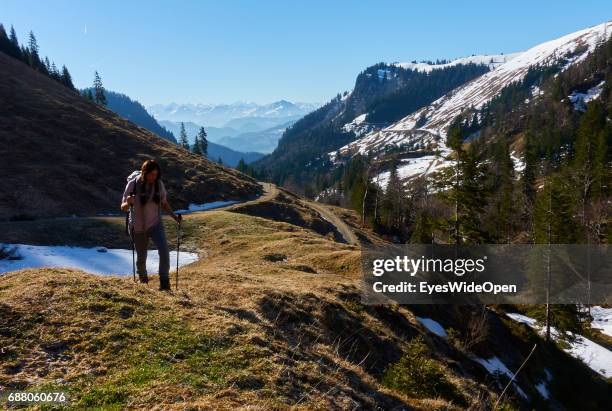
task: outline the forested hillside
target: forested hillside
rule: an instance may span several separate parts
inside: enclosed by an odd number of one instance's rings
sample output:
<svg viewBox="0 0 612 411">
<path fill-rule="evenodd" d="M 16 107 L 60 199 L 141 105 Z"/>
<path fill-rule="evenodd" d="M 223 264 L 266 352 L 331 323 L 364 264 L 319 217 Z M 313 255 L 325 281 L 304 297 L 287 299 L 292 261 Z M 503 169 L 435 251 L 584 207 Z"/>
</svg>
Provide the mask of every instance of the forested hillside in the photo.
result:
<svg viewBox="0 0 612 411">
<path fill-rule="evenodd" d="M 356 139 L 360 132 L 349 124 L 357 117 L 365 114 L 368 125 L 374 128 L 379 128 L 431 102 L 456 87 L 488 71 L 488 66 L 481 64 L 461 64 L 429 71 L 420 71 L 393 64 L 380 63 L 368 68 L 358 75 L 353 90 L 337 96 L 325 105 L 305 116 L 285 131 L 275 151 L 253 165 L 257 173 L 277 183 L 291 188 L 299 192 L 310 192 L 314 189 L 311 183 L 317 174 L 329 169 L 329 163 L 323 155 Z"/>
<path fill-rule="evenodd" d="M 398 173 L 398 153 L 373 158 L 356 155 L 342 170 L 336 187 L 345 191 L 342 199 L 364 214 L 364 218 L 381 232 L 405 241 L 455 243 L 502 243 L 509 242 L 598 243 L 611 241 L 610 206 L 612 130 L 610 126 L 611 108 L 612 40 L 607 40 L 580 62 L 565 68 L 562 63 L 532 68 L 522 81 L 513 83 L 502 90 L 497 97 L 480 109 L 466 111 L 454 121 L 447 133 L 445 144 L 450 150 L 446 157 L 446 166 L 436 172 L 402 180 Z M 376 186 L 376 175 L 385 169 L 389 171 L 385 186 Z"/>
<path fill-rule="evenodd" d="M 133 100 L 128 96 L 124 94 L 111 91 L 105 90 L 106 99 L 108 108 L 122 117 L 154 133 L 163 138 L 172 142 L 178 143 L 173 133 L 157 122 L 157 120 L 150 115 L 142 104 L 137 101 Z M 94 91 L 91 89 L 86 89 L 81 92 L 87 92 L 87 90 Z"/>
</svg>

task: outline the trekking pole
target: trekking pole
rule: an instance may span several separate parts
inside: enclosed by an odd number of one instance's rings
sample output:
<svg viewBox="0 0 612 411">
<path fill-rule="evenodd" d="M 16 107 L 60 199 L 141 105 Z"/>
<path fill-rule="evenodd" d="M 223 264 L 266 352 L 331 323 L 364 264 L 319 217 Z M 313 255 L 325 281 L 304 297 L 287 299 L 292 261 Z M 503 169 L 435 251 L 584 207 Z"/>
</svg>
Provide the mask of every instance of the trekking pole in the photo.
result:
<svg viewBox="0 0 612 411">
<path fill-rule="evenodd" d="M 134 237 L 133 216 L 134 218 L 133 211 L 133 205 L 130 205 L 130 234 L 132 245 L 132 252 L 133 272 L 133 281 L 136 282 L 136 278 L 135 273 L 136 273 L 135 260 L 135 248 Z"/>
<path fill-rule="evenodd" d="M 179 263 L 180 245 L 181 225 L 182 219 L 182 215 L 178 213 L 177 230 L 177 252 L 176 273 L 176 285 L 175 287 L 177 291 L 178 289 L 179 275 Z"/>
</svg>

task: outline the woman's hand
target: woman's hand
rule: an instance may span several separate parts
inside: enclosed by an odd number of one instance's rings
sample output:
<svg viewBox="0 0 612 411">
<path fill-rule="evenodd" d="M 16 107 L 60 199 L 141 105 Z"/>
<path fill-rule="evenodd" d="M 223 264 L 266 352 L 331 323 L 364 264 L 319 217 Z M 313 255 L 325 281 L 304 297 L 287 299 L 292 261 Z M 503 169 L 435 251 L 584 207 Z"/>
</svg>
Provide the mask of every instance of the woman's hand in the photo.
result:
<svg viewBox="0 0 612 411">
<path fill-rule="evenodd" d="M 173 214 L 172 217 L 178 224 L 181 224 L 182 220 L 182 215 L 180 214 Z"/>
<path fill-rule="evenodd" d="M 134 203 L 134 198 L 136 198 L 132 195 L 127 197 L 125 202 L 121 204 L 121 207 L 120 207 L 122 211 L 127 212 L 129 209 Z"/>
</svg>

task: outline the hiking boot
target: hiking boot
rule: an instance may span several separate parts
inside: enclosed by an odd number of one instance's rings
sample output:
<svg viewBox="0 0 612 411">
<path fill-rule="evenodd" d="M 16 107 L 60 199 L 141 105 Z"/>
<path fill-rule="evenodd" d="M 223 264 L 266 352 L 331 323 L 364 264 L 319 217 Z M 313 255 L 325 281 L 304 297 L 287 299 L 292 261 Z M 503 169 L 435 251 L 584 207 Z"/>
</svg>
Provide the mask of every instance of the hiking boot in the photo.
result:
<svg viewBox="0 0 612 411">
<path fill-rule="evenodd" d="M 171 289 L 170 285 L 170 281 L 168 277 L 160 277 L 160 285 L 159 290 L 162 291 L 170 291 Z"/>
<path fill-rule="evenodd" d="M 140 283 L 144 284 L 148 284 L 148 277 L 145 273 L 144 275 L 139 274 L 139 279 Z"/>
</svg>

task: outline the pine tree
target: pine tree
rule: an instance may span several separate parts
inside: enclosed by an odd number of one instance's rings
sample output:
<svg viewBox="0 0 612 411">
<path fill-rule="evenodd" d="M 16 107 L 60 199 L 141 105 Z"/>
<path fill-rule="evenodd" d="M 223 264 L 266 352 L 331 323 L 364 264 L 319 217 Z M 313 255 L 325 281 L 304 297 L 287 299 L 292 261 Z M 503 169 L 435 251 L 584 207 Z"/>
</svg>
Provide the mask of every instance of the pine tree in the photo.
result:
<svg viewBox="0 0 612 411">
<path fill-rule="evenodd" d="M 492 177 L 490 180 L 492 196 L 492 209 L 489 216 L 490 223 L 489 233 L 495 233 L 496 241 L 510 243 L 514 225 L 514 217 L 515 212 L 514 199 L 514 170 L 513 161 L 511 157 L 508 142 L 504 137 L 493 146 L 494 148 L 492 166 Z"/>
<path fill-rule="evenodd" d="M 194 142 L 191 148 L 191 150 L 194 154 L 201 155 L 202 155 L 200 139 L 199 134 L 195 136 Z"/>
<path fill-rule="evenodd" d="M 10 39 L 9 38 L 5 30 L 4 26 L 0 23 L 0 51 L 10 55 L 11 45 Z"/>
<path fill-rule="evenodd" d="M 107 102 L 105 94 L 105 90 L 103 86 L 102 81 L 97 71 L 95 71 L 94 81 L 93 85 L 94 93 L 94 101 L 98 104 L 105 106 L 107 105 Z"/>
<path fill-rule="evenodd" d="M 208 152 L 208 147 L 207 134 L 204 128 L 205 127 L 200 127 L 199 131 L 197 135 L 197 138 L 201 155 L 206 156 L 207 156 Z"/>
<path fill-rule="evenodd" d="M 603 105 L 598 101 L 594 101 L 589 104 L 586 112 L 582 118 L 577 132 L 577 136 L 575 144 L 574 169 L 574 174 L 576 179 L 577 187 L 580 192 L 579 196 L 581 203 L 581 221 L 584 226 L 586 217 L 586 209 L 587 201 L 591 198 L 593 194 L 599 195 L 602 181 L 602 173 L 605 168 L 605 153 L 607 149 L 604 135 L 600 135 L 606 124 L 606 114 Z"/>
<path fill-rule="evenodd" d="M 51 72 L 51 64 L 48 58 L 49 57 L 45 57 L 43 66 L 42 67 L 46 70 L 47 74 L 50 74 Z"/>
<path fill-rule="evenodd" d="M 404 198 L 405 194 L 403 185 L 397 171 L 397 161 L 395 158 L 392 160 L 389 178 L 383 198 L 381 211 L 384 224 L 393 231 L 397 233 L 401 230 L 403 224 Z"/>
<path fill-rule="evenodd" d="M 465 242 L 475 244 L 482 243 L 487 237 L 481 219 L 487 202 L 486 181 L 488 177 L 486 169 L 476 146 L 476 142 L 472 142 L 467 150 L 463 150 L 463 131 L 458 126 L 450 126 L 447 138 L 447 145 L 454 150 L 450 158 L 454 161 L 454 165 L 441 170 L 434 175 L 437 188 L 439 192 L 438 196 L 450 205 L 451 209 L 448 225 L 450 233 L 450 240 L 456 244 L 460 244 Z"/>
<path fill-rule="evenodd" d="M 482 162 L 478 157 L 474 144 L 472 144 L 465 153 L 461 162 L 460 160 L 460 173 L 457 197 L 459 208 L 460 233 L 463 241 L 474 244 L 484 243 L 486 235 L 482 227 L 481 218 L 485 206 L 487 202 L 487 194 L 484 187 L 484 183 L 486 178 L 485 169 Z"/>
<path fill-rule="evenodd" d="M 32 67 L 36 69 L 40 69 L 41 63 L 39 56 L 39 47 L 37 43 L 36 37 L 32 31 L 30 31 L 28 44 L 29 58 L 28 64 Z"/>
<path fill-rule="evenodd" d="M 248 169 L 248 167 L 243 158 L 241 158 L 238 163 L 236 167 L 236 169 L 244 173 L 247 173 Z"/>
<path fill-rule="evenodd" d="M 66 66 L 64 64 L 62 67 L 62 71 L 60 76 L 60 80 L 62 84 L 63 84 L 67 87 L 74 90 L 75 89 L 74 85 L 72 81 L 72 78 Z"/>
<path fill-rule="evenodd" d="M 181 122 L 180 133 L 179 142 L 182 147 L 187 150 L 191 149 L 190 148 L 187 135 L 184 124 L 185 123 Z"/>
<path fill-rule="evenodd" d="M 11 44 L 11 48 L 9 54 L 10 55 L 18 59 L 22 59 L 22 54 L 21 50 L 16 33 L 16 32 L 13 26 L 11 26 L 9 40 Z"/>
<path fill-rule="evenodd" d="M 51 65 L 50 69 L 48 71 L 48 75 L 52 78 L 59 81 L 60 79 L 60 74 L 54 62 L 52 62 Z"/>
</svg>

